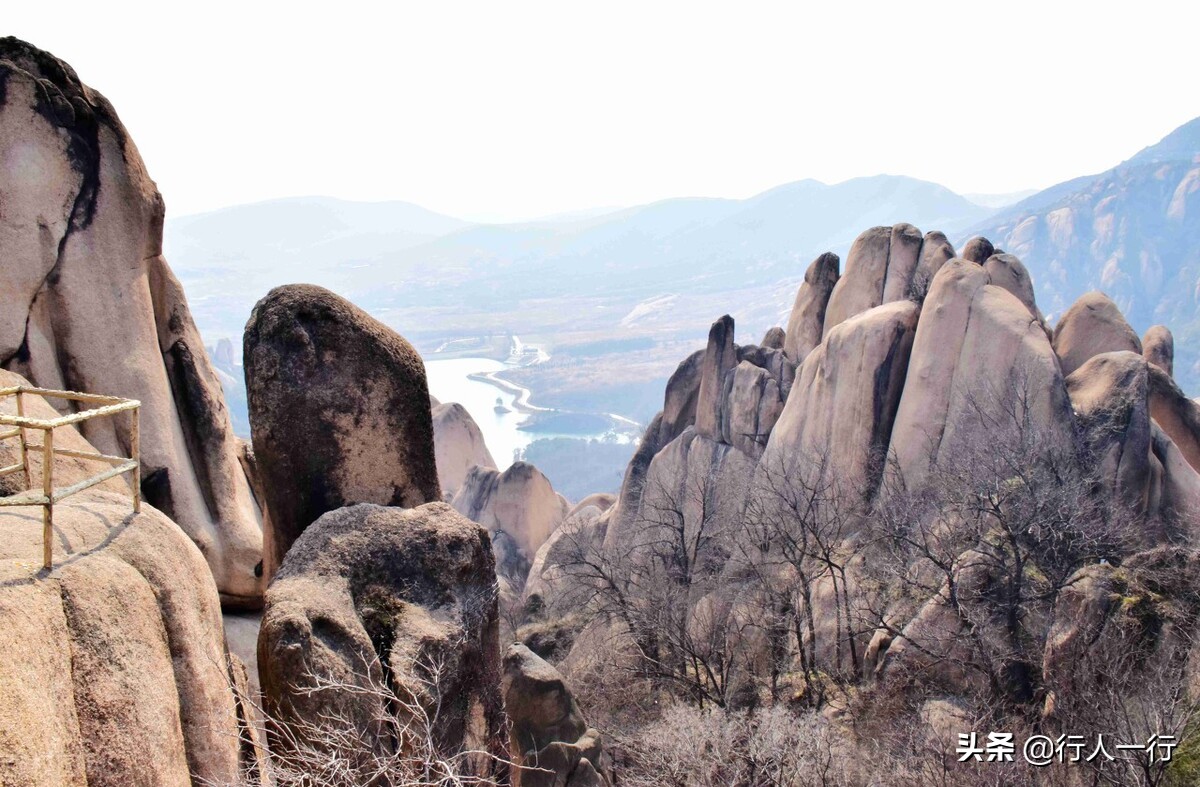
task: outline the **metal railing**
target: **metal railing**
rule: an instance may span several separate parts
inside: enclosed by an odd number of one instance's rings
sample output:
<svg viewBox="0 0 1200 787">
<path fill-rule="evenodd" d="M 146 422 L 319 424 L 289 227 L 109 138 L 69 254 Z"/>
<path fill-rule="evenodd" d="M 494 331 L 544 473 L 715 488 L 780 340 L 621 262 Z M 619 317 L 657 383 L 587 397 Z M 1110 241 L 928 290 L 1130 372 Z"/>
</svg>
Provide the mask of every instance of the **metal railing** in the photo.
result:
<svg viewBox="0 0 1200 787">
<path fill-rule="evenodd" d="M 140 497 L 139 401 L 117 397 L 19 385 L 0 389 L 0 401 L 16 396 L 16 415 L 0 412 L 0 441 L 19 438 L 19 462 L 0 468 L 0 477 L 19 472 L 24 472 L 26 491 L 0 498 L 0 506 L 41 506 L 43 511 L 43 562 L 46 569 L 52 568 L 53 522 L 53 505 L 62 499 L 125 473 L 131 473 L 131 492 L 134 513 L 140 512 Z M 129 412 L 129 434 L 130 458 L 98 453 L 54 447 L 54 429 L 100 417 L 115 416 L 123 412 Z M 68 486 L 58 488 L 54 487 L 54 459 L 56 455 L 106 463 L 110 468 Z M 25 415 L 25 394 L 63 399 L 99 406 L 50 419 L 31 418 Z M 36 490 L 29 460 L 31 451 L 42 452 L 41 491 Z M 42 443 L 30 442 L 29 430 L 42 432 Z"/>
</svg>

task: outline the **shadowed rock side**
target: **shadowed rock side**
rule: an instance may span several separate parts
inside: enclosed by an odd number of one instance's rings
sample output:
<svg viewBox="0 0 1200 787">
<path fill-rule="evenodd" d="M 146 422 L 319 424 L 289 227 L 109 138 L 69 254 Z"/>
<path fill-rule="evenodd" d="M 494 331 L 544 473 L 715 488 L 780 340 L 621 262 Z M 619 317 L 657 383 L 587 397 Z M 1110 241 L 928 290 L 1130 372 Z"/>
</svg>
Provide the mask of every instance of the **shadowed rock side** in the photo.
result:
<svg viewBox="0 0 1200 787">
<path fill-rule="evenodd" d="M 193 323 L 181 288 L 161 254 L 163 202 L 133 143 L 106 98 L 82 84 L 72 69 L 56 58 L 14 38 L 0 38 L 0 188 L 0 255 L 0 366 L 18 372 L 40 386 L 118 395 L 140 400 L 143 492 L 146 500 L 175 520 L 202 550 L 227 604 L 253 606 L 261 602 L 262 581 L 255 571 L 261 557 L 261 535 L 257 509 L 237 459 L 235 440 L 220 384 Z M 129 450 L 110 418 L 86 422 L 82 433 L 99 449 L 110 454 Z"/>
<path fill-rule="evenodd" d="M 482 432 L 467 410 L 462 405 L 455 403 L 434 404 L 432 411 L 434 442 L 438 475 L 442 491 L 448 499 L 461 487 L 471 469 L 476 466 L 484 468 L 495 468 L 496 464 L 486 445 Z"/>
<path fill-rule="evenodd" d="M 118 478 L 55 505 L 54 570 L 48 574 L 42 567 L 42 523 L 38 508 L 0 508 L 0 682 L 0 783 L 7 785 L 192 785 L 194 778 L 212 783 L 234 783 L 242 764 L 238 720 L 245 717 L 231 686 L 241 674 L 240 666 L 227 661 L 218 592 L 201 552 L 172 521 L 147 504 L 133 514 L 128 489 Z M 95 472 L 75 459 L 60 456 L 55 463 L 56 478 L 68 485 Z M 59 446 L 94 452 L 95 448 L 69 426 L 56 431 Z M 28 413 L 41 417 L 54 411 L 42 399 L 30 396 Z M 0 384 L 19 382 L 14 375 L 0 372 Z"/>
<path fill-rule="evenodd" d="M 511 722 L 511 749 L 515 762 L 521 767 L 514 770 L 512 784 L 516 787 L 555 787 L 559 785 L 581 787 L 606 787 L 611 784 L 611 765 L 599 732 L 588 727 L 572 694 L 559 671 L 520 643 L 510 645 L 505 655 L 503 681 L 506 712 Z"/>
<path fill-rule="evenodd" d="M 361 502 L 410 507 L 440 499 L 429 397 L 423 362 L 406 340 L 339 296 L 312 285 L 287 285 L 273 290 L 255 306 L 245 331 L 244 356 L 253 444 L 270 516 L 263 552 L 268 580 L 299 533 L 325 512 Z"/>
<path fill-rule="evenodd" d="M 265 706 L 271 717 L 305 739 L 306 731 L 296 726 L 302 720 L 315 723 L 325 714 L 335 714 L 381 753 L 389 752 L 395 741 L 379 732 L 378 721 L 389 709 L 386 693 L 420 704 L 437 721 L 432 732 L 443 755 L 473 749 L 505 757 L 495 565 L 487 532 L 443 503 L 431 503 L 409 510 L 361 504 L 327 513 L 307 528 L 293 545 L 268 592 L 258 643 L 258 661 Z M 362 689 L 305 691 L 324 680 Z M 276 754 L 286 758 L 289 752 L 276 730 L 272 739 Z M 479 777 L 495 773 L 494 763 L 479 762 Z"/>
</svg>

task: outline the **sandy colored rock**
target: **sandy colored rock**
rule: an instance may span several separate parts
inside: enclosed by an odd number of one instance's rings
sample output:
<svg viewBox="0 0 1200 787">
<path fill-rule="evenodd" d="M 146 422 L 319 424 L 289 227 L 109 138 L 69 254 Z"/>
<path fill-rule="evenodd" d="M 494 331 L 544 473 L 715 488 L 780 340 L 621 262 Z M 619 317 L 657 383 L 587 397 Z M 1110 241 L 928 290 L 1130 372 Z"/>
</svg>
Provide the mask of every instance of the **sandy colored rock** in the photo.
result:
<svg viewBox="0 0 1200 787">
<path fill-rule="evenodd" d="M 162 255 L 163 202 L 134 145 L 107 99 L 81 82 L 69 65 L 15 38 L 0 39 L 0 203 L 0 247 L 5 253 L 0 270 L 0 366 L 19 373 L 39 386 L 117 395 L 140 400 L 144 499 L 174 519 L 202 550 L 227 604 L 253 606 L 261 602 L 263 583 L 255 571 L 261 557 L 261 534 L 256 507 L 237 459 L 235 441 L 221 386 L 191 318 L 182 290 Z M 126 452 L 125 437 L 105 418 L 86 423 L 83 435 L 106 454 Z"/>
<path fill-rule="evenodd" d="M 409 507 L 440 499 L 428 389 L 422 360 L 406 339 L 330 291 L 309 284 L 277 287 L 256 305 L 246 326 L 244 356 L 253 444 L 270 515 L 270 527 L 265 536 L 265 572 L 270 578 L 290 546 L 306 527 L 326 512 L 359 502 Z"/>
<path fill-rule="evenodd" d="M 915 491 L 924 487 L 930 475 L 943 461 L 956 465 L 989 440 L 988 416 L 981 419 L 980 412 L 997 416 L 1012 409 L 1015 402 L 1024 402 L 1029 419 L 1043 439 L 1068 447 L 1073 427 L 1070 404 L 1058 363 L 1047 336 L 1022 303 L 1006 289 L 991 284 L 986 268 L 959 258 L 946 263 L 935 277 L 924 303 L 891 439 L 889 472 L 900 476 L 892 479 Z"/>
<path fill-rule="evenodd" d="M 433 735 L 444 752 L 473 747 L 503 757 L 508 746 L 501 735 L 503 720 L 495 565 L 488 533 L 441 502 L 408 509 L 361 504 L 328 512 L 304 531 L 290 550 L 267 595 L 258 644 L 258 663 L 267 712 L 285 725 L 335 711 L 377 746 L 387 747 L 386 737 L 377 735 L 372 722 L 384 711 L 378 694 L 341 691 L 304 693 L 317 676 L 367 688 L 387 686 L 400 697 L 412 697 L 429 709 L 441 703 Z M 440 663 L 437 692 L 425 665 Z M 488 763 L 482 776 L 493 772 Z"/>
<path fill-rule="evenodd" d="M 919 230 L 910 224 L 900 223 L 892 227 L 889 249 L 889 256 L 881 303 L 885 303 L 908 299 L 912 282 L 922 255 L 923 238 Z"/>
<path fill-rule="evenodd" d="M 1148 371 L 1151 416 L 1176 445 L 1192 468 L 1200 474 L 1200 402 L 1188 398 L 1169 374 L 1151 361 Z"/>
<path fill-rule="evenodd" d="M 984 267 L 988 274 L 990 284 L 1003 288 L 1019 300 L 1038 321 L 1045 322 L 1036 304 L 1032 278 L 1023 264 L 1018 258 L 1010 254 L 995 254 L 986 260 Z"/>
<path fill-rule="evenodd" d="M 785 331 L 782 327 L 776 326 L 769 329 L 764 336 L 761 342 L 761 346 L 772 349 L 783 349 L 786 341 Z"/>
<path fill-rule="evenodd" d="M 731 445 L 752 457 L 761 456 L 771 433 L 784 407 L 784 395 L 777 380 L 763 368 L 742 360 L 725 378 L 720 413 L 719 435 L 721 442 Z"/>
<path fill-rule="evenodd" d="M 960 255 L 962 259 L 982 265 L 991 257 L 996 253 L 994 246 L 987 238 L 981 236 L 977 236 L 970 239 L 964 246 Z"/>
<path fill-rule="evenodd" d="M 826 310 L 822 336 L 828 337 L 832 329 L 849 318 L 881 304 L 888 266 L 888 259 L 891 247 L 892 227 L 874 227 L 860 234 L 855 240 L 848 254 L 845 269 L 832 291 Z"/>
<path fill-rule="evenodd" d="M 516 462 L 504 471 L 476 467 L 471 471 L 451 503 L 458 512 L 494 533 L 502 531 L 511 537 L 528 562 L 564 519 L 569 508 L 555 492 L 549 480 L 533 465 L 523 462 Z"/>
<path fill-rule="evenodd" d="M 798 364 L 819 344 L 822 339 L 827 308 L 830 297 L 838 281 L 840 260 L 836 254 L 826 252 L 816 258 L 809 266 L 797 294 L 786 328 L 784 350 L 789 360 Z"/>
<path fill-rule="evenodd" d="M 761 461 L 761 473 L 786 474 L 812 471 L 823 465 L 830 478 L 837 478 L 846 494 L 874 494 L 909 362 L 909 354 L 918 325 L 920 307 L 907 299 L 877 307 L 839 324 L 801 366 L 798 378 L 769 441 Z"/>
<path fill-rule="evenodd" d="M 921 256 L 913 276 L 912 293 L 920 299 L 925 297 L 934 277 L 944 264 L 956 256 L 955 250 L 942 231 L 931 231 L 924 236 L 921 251 Z"/>
<path fill-rule="evenodd" d="M 434 405 L 432 412 L 435 452 L 439 482 L 445 495 L 449 498 L 460 488 L 471 467 L 495 468 L 496 464 L 486 445 L 482 432 L 466 408 L 456 402 Z"/>
<path fill-rule="evenodd" d="M 1102 353 L 1120 351 L 1142 352 L 1141 344 L 1137 335 L 1127 323 L 1117 306 L 1104 293 L 1093 291 L 1080 297 L 1062 316 L 1055 327 L 1053 335 L 1053 347 L 1060 360 L 1064 375 L 1069 375 L 1094 356 Z"/>
<path fill-rule="evenodd" d="M 1138 510 L 1147 511 L 1154 493 L 1151 487 L 1161 476 L 1161 467 L 1152 467 L 1151 432 L 1147 363 L 1141 355 L 1126 351 L 1095 355 L 1065 379 L 1075 416 L 1083 427 L 1100 477 L 1105 486 Z"/>
<path fill-rule="evenodd" d="M 1169 376 L 1173 376 L 1174 346 L 1174 339 L 1170 329 L 1163 325 L 1154 325 L 1146 331 L 1141 341 L 1143 354 L 1148 361 L 1164 371 Z"/>
<path fill-rule="evenodd" d="M 697 432 L 713 439 L 720 439 L 720 417 L 723 399 L 725 375 L 737 366 L 737 348 L 734 342 L 734 321 L 728 314 L 712 324 L 700 372 L 700 379 L 695 422 Z"/>
<path fill-rule="evenodd" d="M 0 698 L 0 783 L 7 785 L 191 785 L 194 777 L 214 783 L 232 783 L 239 769 L 238 712 L 227 662 L 218 591 L 202 554 L 177 525 L 147 504 L 135 516 L 127 494 L 88 490 L 55 505 L 55 567 L 49 574 L 42 569 L 41 517 L 35 508 L 0 508 Z"/>
<path fill-rule="evenodd" d="M 516 771 L 513 782 L 515 787 L 551 787 L 562 784 L 609 784 L 602 773 L 606 759 L 600 734 L 588 727 L 570 690 L 559 671 L 520 643 L 513 643 L 505 653 L 503 681 L 506 711 L 511 721 L 511 750 L 523 768 Z"/>
</svg>

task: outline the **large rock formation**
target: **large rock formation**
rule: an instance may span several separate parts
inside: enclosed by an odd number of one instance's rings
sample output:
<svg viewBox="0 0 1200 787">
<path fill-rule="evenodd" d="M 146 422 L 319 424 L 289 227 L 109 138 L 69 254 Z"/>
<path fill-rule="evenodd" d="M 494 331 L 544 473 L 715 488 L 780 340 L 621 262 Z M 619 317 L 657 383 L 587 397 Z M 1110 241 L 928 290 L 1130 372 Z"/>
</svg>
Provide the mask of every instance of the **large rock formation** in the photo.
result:
<svg viewBox="0 0 1200 787">
<path fill-rule="evenodd" d="M 959 259 L 945 264 L 935 277 L 924 302 L 888 452 L 893 479 L 912 490 L 922 489 L 937 467 L 956 467 L 998 435 L 990 434 L 1011 413 L 1030 420 L 1043 439 L 1070 448 L 1072 431 L 1071 410 L 1059 365 L 1046 334 L 1027 305 L 1002 286 L 992 283 L 988 269 L 978 264 Z"/>
<path fill-rule="evenodd" d="M 476 466 L 495 469 L 496 464 L 486 445 L 482 432 L 466 408 L 457 403 L 434 403 L 432 410 L 434 441 L 438 478 L 444 494 L 449 500 L 462 485 L 471 469 Z"/>
<path fill-rule="evenodd" d="M 511 750 L 518 767 L 513 776 L 513 787 L 605 787 L 610 784 L 611 764 L 603 749 L 601 733 L 588 727 L 570 690 L 558 670 L 518 642 L 510 646 L 504 657 L 504 691 L 506 711 L 511 723 Z"/>
<path fill-rule="evenodd" d="M 322 717 L 362 735 L 365 756 L 388 754 L 396 741 L 379 733 L 381 718 L 397 709 L 389 697 L 420 704 L 433 721 L 432 734 L 443 756 L 471 749 L 505 756 L 495 566 L 487 531 L 440 502 L 407 510 L 364 503 L 327 513 L 307 528 L 296 541 L 268 591 L 259 640 L 259 666 L 266 710 L 275 722 L 310 744 Z M 289 757 L 285 736 L 274 734 L 279 757 Z M 481 762 L 479 776 L 494 772 L 497 762 Z M 330 682 L 351 688 L 329 689 Z"/>
<path fill-rule="evenodd" d="M 835 477 L 846 495 L 873 496 L 880 477 L 921 311 L 918 305 L 906 299 L 874 308 L 839 323 L 805 361 L 761 460 L 761 473 L 770 476 L 773 483 L 798 474 L 811 484 Z M 769 494 L 762 477 L 756 494 Z"/>
<path fill-rule="evenodd" d="M 291 545 L 309 524 L 328 511 L 361 502 L 410 507 L 441 499 L 437 476 L 429 393 L 422 359 L 401 336 L 335 294 L 312 285 L 290 285 L 274 289 L 257 304 L 246 327 L 244 356 L 254 451 L 260 469 L 269 519 L 264 544 L 266 577 L 270 578 Z"/>
<path fill-rule="evenodd" d="M 0 39 L 0 239 L 0 366 L 23 374 L 37 385 L 125 396 L 141 400 L 141 456 L 144 499 L 178 522 L 204 553 L 225 602 L 252 606 L 261 602 L 262 581 L 255 571 L 262 555 L 258 511 L 237 459 L 236 445 L 221 388 L 190 315 L 181 288 L 162 255 L 163 202 L 135 147 L 108 100 L 83 84 L 69 65 L 13 37 Z M 83 433 L 99 449 L 112 454 L 129 449 L 109 418 L 86 422 Z"/>
<path fill-rule="evenodd" d="M 535 554 L 565 518 L 570 508 L 566 500 L 555 492 L 549 480 L 532 464 L 517 462 L 502 472 L 492 468 L 474 467 L 468 474 L 452 504 L 458 512 L 487 528 L 496 542 L 498 565 L 501 574 L 508 578 L 523 581 Z"/>
<path fill-rule="evenodd" d="M 1148 361 L 1161 369 L 1169 376 L 1173 376 L 1174 360 L 1174 339 L 1170 330 L 1165 325 L 1153 325 L 1142 337 L 1142 351 Z"/>
<path fill-rule="evenodd" d="M 805 274 L 804 280 L 797 292 L 786 329 L 783 349 L 788 359 L 797 365 L 821 342 L 829 299 L 838 281 L 840 260 L 836 254 L 826 253 L 816 258 L 810 265 Z"/>
<path fill-rule="evenodd" d="M 1102 353 L 1118 351 L 1131 351 L 1141 354 L 1142 348 L 1138 336 L 1128 324 L 1115 303 L 1101 292 L 1093 291 L 1083 295 L 1066 311 L 1055 326 L 1053 337 L 1054 349 L 1060 359 L 1064 375 L 1069 375 L 1094 356 Z"/>
</svg>

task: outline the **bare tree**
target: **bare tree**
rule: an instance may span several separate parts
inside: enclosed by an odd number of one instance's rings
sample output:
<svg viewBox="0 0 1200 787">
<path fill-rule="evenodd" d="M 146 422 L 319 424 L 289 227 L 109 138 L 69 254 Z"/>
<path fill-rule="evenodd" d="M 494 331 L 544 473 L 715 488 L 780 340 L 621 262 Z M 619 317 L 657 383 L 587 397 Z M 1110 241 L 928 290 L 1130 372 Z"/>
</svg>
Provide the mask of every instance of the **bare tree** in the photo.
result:
<svg viewBox="0 0 1200 787">
<path fill-rule="evenodd" d="M 604 545 L 569 533 L 565 538 L 563 572 L 568 587 L 562 595 L 574 608 L 584 607 L 619 622 L 634 646 L 638 675 L 671 685 L 676 692 L 699 705 L 727 706 L 744 664 L 746 644 L 760 622 L 745 614 L 743 589 L 727 578 L 726 569 L 733 547 L 734 525 L 720 507 L 712 477 L 687 477 L 678 488 L 651 480 L 644 491 L 643 509 L 633 532 L 619 543 Z"/>
<path fill-rule="evenodd" d="M 736 541 L 742 558 L 772 601 L 771 610 L 789 622 L 806 685 L 814 702 L 821 704 L 825 695 L 824 676 L 830 674 L 840 681 L 855 681 L 861 676 L 862 666 L 858 638 L 864 632 L 857 616 L 850 567 L 860 551 L 861 541 L 855 537 L 859 526 L 855 508 L 863 496 L 861 489 L 845 490 L 831 469 L 827 455 L 801 457 L 792 462 L 796 469 L 788 470 L 779 454 L 759 464 L 754 488 L 743 521 L 743 536 Z M 827 630 L 827 620 L 819 620 L 818 589 L 823 582 L 832 587 L 833 661 L 821 662 L 818 630 Z M 788 658 L 785 648 L 778 655 Z"/>
</svg>

